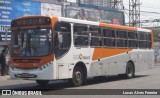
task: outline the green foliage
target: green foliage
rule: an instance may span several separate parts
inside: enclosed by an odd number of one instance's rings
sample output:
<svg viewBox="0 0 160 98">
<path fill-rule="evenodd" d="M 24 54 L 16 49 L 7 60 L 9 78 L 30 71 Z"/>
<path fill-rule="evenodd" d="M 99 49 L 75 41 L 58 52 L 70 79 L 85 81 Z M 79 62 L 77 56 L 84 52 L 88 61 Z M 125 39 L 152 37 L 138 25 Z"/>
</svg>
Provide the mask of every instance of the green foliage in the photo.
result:
<svg viewBox="0 0 160 98">
<path fill-rule="evenodd" d="M 154 40 L 156 40 L 160 39 L 160 29 L 155 29 L 154 28 L 153 33 Z"/>
</svg>

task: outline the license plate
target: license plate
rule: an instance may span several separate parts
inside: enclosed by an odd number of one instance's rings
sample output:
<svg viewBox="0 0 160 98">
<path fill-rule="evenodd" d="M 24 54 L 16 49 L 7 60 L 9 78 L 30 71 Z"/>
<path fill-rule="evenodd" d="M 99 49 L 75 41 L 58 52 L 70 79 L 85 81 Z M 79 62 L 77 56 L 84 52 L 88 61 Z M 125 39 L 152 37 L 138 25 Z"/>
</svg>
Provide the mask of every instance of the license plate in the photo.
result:
<svg viewBox="0 0 160 98">
<path fill-rule="evenodd" d="M 21 76 L 24 77 L 28 77 L 31 76 L 27 73 L 22 73 Z"/>
</svg>

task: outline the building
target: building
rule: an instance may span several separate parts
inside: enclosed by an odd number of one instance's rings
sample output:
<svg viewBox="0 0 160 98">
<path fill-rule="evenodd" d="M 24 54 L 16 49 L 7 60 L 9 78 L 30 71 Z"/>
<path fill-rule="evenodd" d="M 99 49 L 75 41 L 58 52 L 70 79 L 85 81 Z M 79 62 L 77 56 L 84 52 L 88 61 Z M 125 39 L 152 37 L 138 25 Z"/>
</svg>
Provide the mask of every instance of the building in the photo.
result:
<svg viewBox="0 0 160 98">
<path fill-rule="evenodd" d="M 11 40 L 11 36 L 10 25 L 12 20 L 17 18 L 19 17 L 31 15 L 35 15 L 54 16 L 67 17 L 71 18 L 80 19 L 80 15 L 79 14 L 82 8 L 85 14 L 86 20 L 93 21 L 99 21 L 113 24 L 115 23 L 120 25 L 124 25 L 124 13 L 121 11 L 110 8 L 109 9 L 111 0 L 1 0 L 0 3 L 0 43 L 3 42 L 10 42 Z M 72 4 L 74 3 L 79 3 L 77 4 Z M 73 3 L 68 3 L 71 2 Z"/>
<path fill-rule="evenodd" d="M 113 0 L 79 0 L 78 3 L 83 4 L 88 4 L 97 6 L 106 7 L 111 7 L 111 1 Z"/>
</svg>

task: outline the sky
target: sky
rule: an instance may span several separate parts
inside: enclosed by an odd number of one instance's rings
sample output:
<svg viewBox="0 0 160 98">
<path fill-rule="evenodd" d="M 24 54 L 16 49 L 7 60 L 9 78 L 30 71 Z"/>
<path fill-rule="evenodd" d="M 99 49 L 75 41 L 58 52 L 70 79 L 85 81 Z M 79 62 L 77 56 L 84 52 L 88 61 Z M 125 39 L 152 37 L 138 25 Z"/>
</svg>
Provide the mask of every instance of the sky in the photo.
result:
<svg viewBox="0 0 160 98">
<path fill-rule="evenodd" d="M 160 0 L 140 0 L 141 5 L 140 9 L 141 13 L 140 20 L 147 20 L 160 19 Z M 123 0 L 123 3 L 126 9 L 129 9 L 129 0 Z M 160 27 L 160 23 L 157 24 L 157 23 L 152 24 L 154 23 L 149 23 L 147 24 L 142 24 L 145 26 L 146 25 L 147 27 L 147 25 L 151 26 L 155 26 L 159 25 Z M 125 13 L 126 21 L 127 23 L 128 19 L 129 15 L 127 10 L 125 11 L 126 15 Z M 143 12 L 144 11 L 146 12 Z"/>
</svg>

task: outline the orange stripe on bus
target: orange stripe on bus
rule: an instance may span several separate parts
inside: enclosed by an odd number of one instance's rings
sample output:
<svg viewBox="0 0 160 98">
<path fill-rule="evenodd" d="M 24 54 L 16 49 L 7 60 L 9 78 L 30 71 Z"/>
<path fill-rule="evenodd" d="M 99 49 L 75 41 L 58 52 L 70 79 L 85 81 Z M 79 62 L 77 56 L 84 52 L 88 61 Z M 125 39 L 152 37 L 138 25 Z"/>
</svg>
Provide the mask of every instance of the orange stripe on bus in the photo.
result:
<svg viewBox="0 0 160 98">
<path fill-rule="evenodd" d="M 115 29 L 128 30 L 137 31 L 137 28 L 133 27 L 130 27 L 118 25 L 104 23 L 103 23 L 98 24 L 102 27 L 105 27 Z"/>
<path fill-rule="evenodd" d="M 133 49 L 122 49 L 118 48 L 120 49 L 114 48 L 95 48 L 94 51 L 93 55 L 92 60 L 96 60 L 108 57 L 120 54 L 127 52 L 126 53 L 132 50 Z"/>
<path fill-rule="evenodd" d="M 10 63 L 13 67 L 20 68 L 24 68 L 29 69 L 38 68 L 52 61 L 54 61 L 54 54 L 51 54 L 51 55 L 40 57 L 29 57 L 31 58 L 25 57 L 11 57 L 10 62 Z"/>
<path fill-rule="evenodd" d="M 52 29 L 54 29 L 54 26 L 57 21 L 58 21 L 58 17 L 52 17 L 51 21 L 52 19 Z"/>
</svg>

